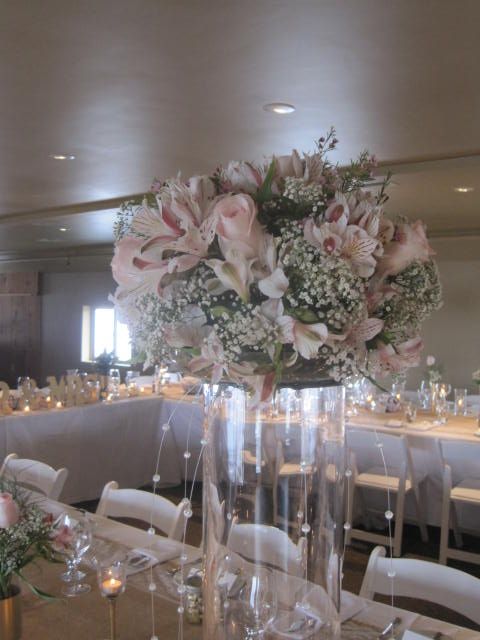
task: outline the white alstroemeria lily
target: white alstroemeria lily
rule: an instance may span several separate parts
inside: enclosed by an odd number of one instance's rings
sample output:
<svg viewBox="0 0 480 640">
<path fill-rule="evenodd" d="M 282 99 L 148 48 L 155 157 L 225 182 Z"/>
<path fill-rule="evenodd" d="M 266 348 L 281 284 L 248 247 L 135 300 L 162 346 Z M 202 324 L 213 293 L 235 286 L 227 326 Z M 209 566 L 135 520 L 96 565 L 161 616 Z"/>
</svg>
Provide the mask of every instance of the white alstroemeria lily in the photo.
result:
<svg viewBox="0 0 480 640">
<path fill-rule="evenodd" d="M 301 322 L 289 316 L 284 316 L 277 321 L 282 331 L 282 342 L 287 343 L 292 343 L 297 352 L 305 359 L 313 359 L 318 353 L 319 348 L 327 341 L 328 335 L 328 330 L 325 324 L 321 323 L 307 324 Z"/>
<path fill-rule="evenodd" d="M 228 289 L 233 289 L 245 303 L 249 301 L 249 286 L 253 281 L 252 266 L 253 260 L 246 259 L 243 253 L 239 252 L 230 247 L 225 254 L 225 260 L 216 259 L 206 260 L 205 264 L 213 269 L 214 273 L 223 285 Z"/>
<path fill-rule="evenodd" d="M 274 299 L 281 298 L 288 288 L 289 282 L 282 269 L 277 267 L 271 275 L 262 279 L 258 282 L 258 286 L 261 292 L 268 297 Z"/>
<path fill-rule="evenodd" d="M 199 306 L 191 304 L 185 307 L 181 322 L 177 322 L 165 325 L 164 333 L 166 342 L 171 346 L 175 348 L 192 347 L 200 347 L 211 331 L 212 327 L 206 324 L 207 320 L 206 315 Z"/>
<path fill-rule="evenodd" d="M 367 278 L 373 275 L 376 265 L 376 261 L 372 254 L 373 254 L 379 242 L 369 236 L 366 231 L 355 225 L 349 225 L 346 230 L 343 237 L 343 244 L 341 252 L 342 257 L 346 258 L 351 264 L 354 271 L 361 277 Z"/>
</svg>

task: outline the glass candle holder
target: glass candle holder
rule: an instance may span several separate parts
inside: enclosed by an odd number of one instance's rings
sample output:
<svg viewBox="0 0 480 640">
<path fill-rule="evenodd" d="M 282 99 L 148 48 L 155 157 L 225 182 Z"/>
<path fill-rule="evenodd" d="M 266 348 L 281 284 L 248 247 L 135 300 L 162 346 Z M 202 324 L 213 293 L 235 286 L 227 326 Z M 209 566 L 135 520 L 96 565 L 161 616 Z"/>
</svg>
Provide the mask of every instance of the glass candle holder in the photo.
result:
<svg viewBox="0 0 480 640">
<path fill-rule="evenodd" d="M 454 391 L 454 415 L 458 416 L 463 415 L 463 416 L 467 415 L 467 401 L 466 403 L 467 389 L 465 388 L 455 388 Z"/>
<path fill-rule="evenodd" d="M 417 415 L 417 408 L 414 403 L 410 402 L 409 402 L 405 404 L 405 418 L 407 423 L 411 423 L 415 422 Z"/>
<path fill-rule="evenodd" d="M 104 566 L 99 566 L 97 570 L 97 579 L 101 595 L 106 598 L 109 604 L 110 624 L 110 640 L 116 640 L 116 612 L 115 607 L 117 598 L 125 591 L 126 583 L 126 567 L 124 563 L 120 562 L 116 562 L 112 564 Z"/>
</svg>

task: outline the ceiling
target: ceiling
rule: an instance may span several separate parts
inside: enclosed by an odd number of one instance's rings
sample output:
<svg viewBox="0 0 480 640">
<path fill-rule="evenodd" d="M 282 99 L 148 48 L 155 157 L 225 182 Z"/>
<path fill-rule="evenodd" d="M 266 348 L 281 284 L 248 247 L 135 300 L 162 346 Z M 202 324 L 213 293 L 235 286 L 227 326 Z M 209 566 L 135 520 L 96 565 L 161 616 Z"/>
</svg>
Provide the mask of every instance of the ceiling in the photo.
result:
<svg viewBox="0 0 480 640">
<path fill-rule="evenodd" d="M 42 261 L 54 269 L 68 256 L 111 256 L 112 226 L 116 204 L 124 197 L 147 190 L 153 177 L 208 172 L 231 159 L 259 159 L 272 153 L 287 153 L 293 147 L 306 151 L 334 123 L 341 144 L 335 159 L 343 163 L 367 146 L 378 157 L 382 174 L 389 166 L 395 173 L 388 210 L 426 220 L 433 235 L 480 235 L 480 85 L 478 78 L 480 3 L 476 0 L 295 0 L 81 0 L 5 0 L 0 11 L 0 136 L 0 268 Z M 272 101 L 292 102 L 298 110 L 283 117 L 264 111 L 261 106 Z M 53 160 L 51 154 L 73 154 L 75 160 Z M 456 193 L 456 186 L 474 187 L 471 193 Z"/>
</svg>

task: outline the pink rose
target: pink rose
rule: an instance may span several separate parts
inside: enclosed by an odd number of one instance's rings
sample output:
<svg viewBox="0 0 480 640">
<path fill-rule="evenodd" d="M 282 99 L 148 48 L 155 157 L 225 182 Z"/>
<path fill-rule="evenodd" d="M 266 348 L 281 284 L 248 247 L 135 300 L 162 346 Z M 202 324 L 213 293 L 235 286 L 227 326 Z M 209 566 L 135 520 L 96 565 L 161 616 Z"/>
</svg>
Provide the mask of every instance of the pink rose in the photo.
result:
<svg viewBox="0 0 480 640">
<path fill-rule="evenodd" d="M 0 493 L 0 529 L 5 529 L 16 524 L 19 519 L 19 510 L 18 506 L 13 499 L 12 495 L 6 492 L 4 493 Z"/>
<path fill-rule="evenodd" d="M 216 230 L 219 237 L 220 248 L 225 256 L 229 249 L 233 249 L 248 259 L 259 257 L 263 246 L 264 238 L 264 231 L 257 219 L 257 209 L 254 201 L 249 195 L 243 194 L 225 196 L 218 200 L 214 207 L 213 215 L 217 217 L 218 222 Z"/>
<path fill-rule="evenodd" d="M 400 224 L 397 228 L 393 240 L 384 246 L 384 253 L 378 263 L 378 274 L 382 276 L 395 275 L 402 271 L 415 261 L 425 262 L 429 260 L 431 256 L 435 254 L 428 242 L 425 231 L 425 227 L 421 221 L 417 221 L 412 224 Z"/>
</svg>

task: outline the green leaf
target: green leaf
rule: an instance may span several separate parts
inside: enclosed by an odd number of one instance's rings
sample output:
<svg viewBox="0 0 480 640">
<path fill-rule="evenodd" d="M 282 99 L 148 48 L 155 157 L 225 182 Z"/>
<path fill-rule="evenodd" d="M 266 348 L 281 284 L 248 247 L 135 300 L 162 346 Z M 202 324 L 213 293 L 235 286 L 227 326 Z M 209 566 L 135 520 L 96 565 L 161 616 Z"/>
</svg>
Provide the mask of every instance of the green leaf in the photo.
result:
<svg viewBox="0 0 480 640">
<path fill-rule="evenodd" d="M 296 309 L 291 309 L 289 312 L 290 314 L 306 324 L 314 324 L 320 322 L 320 320 L 317 315 L 311 309 L 307 308 L 298 308 Z"/>
<path fill-rule="evenodd" d="M 261 203 L 271 199 L 273 195 L 271 187 L 275 175 L 276 167 L 275 159 L 273 159 L 269 167 L 268 171 L 262 184 L 256 195 L 257 201 Z"/>
<path fill-rule="evenodd" d="M 225 312 L 229 315 L 231 314 L 231 310 L 226 307 L 221 305 L 216 305 L 218 306 L 211 307 L 209 311 L 210 315 L 214 318 L 221 317 Z"/>
<path fill-rule="evenodd" d="M 54 596 L 45 592 L 32 584 L 20 571 L 16 571 L 15 573 L 28 587 L 35 595 L 45 600 L 50 601 L 54 601 L 58 599 Z"/>
</svg>

